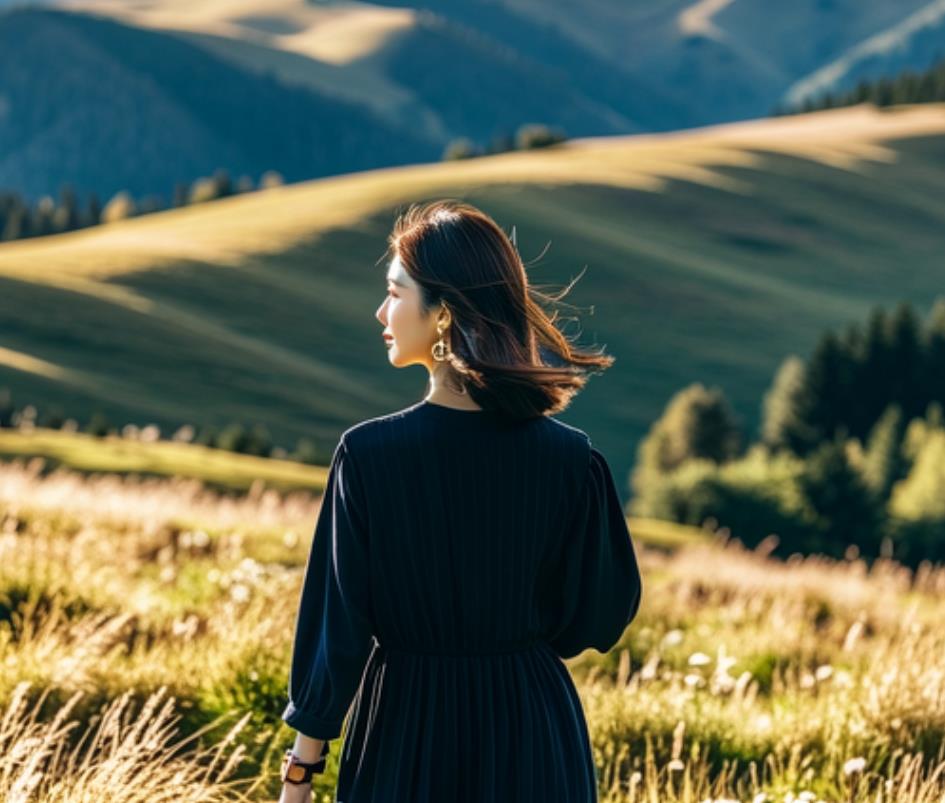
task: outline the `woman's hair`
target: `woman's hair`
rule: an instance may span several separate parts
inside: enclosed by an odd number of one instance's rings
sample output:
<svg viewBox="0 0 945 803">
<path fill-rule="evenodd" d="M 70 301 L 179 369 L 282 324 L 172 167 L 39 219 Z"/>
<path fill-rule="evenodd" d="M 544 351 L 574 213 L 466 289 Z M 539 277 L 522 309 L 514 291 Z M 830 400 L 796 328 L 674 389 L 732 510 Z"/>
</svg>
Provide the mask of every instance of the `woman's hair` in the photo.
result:
<svg viewBox="0 0 945 803">
<path fill-rule="evenodd" d="M 558 303 L 574 283 L 556 295 L 547 295 L 530 284 L 515 244 L 489 215 L 469 203 L 451 199 L 412 204 L 398 216 L 388 239 L 387 257 L 399 256 L 404 269 L 419 286 L 422 310 L 426 314 L 442 303 L 451 311 L 451 324 L 444 334 L 451 355 L 447 358 L 468 395 L 483 409 L 500 411 L 516 419 L 552 414 L 564 410 L 592 373 L 601 372 L 614 362 L 613 356 L 577 349 L 555 324 L 559 313 L 556 309 L 549 318 L 541 303 Z"/>
</svg>

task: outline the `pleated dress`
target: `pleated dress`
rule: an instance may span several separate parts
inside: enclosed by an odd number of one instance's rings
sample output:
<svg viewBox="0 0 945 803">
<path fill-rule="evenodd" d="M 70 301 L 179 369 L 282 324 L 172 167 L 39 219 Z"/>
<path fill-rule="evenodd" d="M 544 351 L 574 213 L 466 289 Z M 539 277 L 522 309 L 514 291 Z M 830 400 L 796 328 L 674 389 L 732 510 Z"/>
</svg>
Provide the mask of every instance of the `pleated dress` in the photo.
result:
<svg viewBox="0 0 945 803">
<path fill-rule="evenodd" d="M 339 803 L 584 803 L 598 800 L 598 778 L 581 701 L 564 660 L 592 648 L 604 653 L 613 647 L 637 614 L 643 581 L 610 467 L 584 431 L 548 415 L 516 422 L 495 411 L 462 410 L 423 400 L 406 408 L 357 423 L 344 432 L 334 450 L 302 583 L 283 720 L 302 734 L 329 742 L 343 735 L 335 800 Z"/>
</svg>

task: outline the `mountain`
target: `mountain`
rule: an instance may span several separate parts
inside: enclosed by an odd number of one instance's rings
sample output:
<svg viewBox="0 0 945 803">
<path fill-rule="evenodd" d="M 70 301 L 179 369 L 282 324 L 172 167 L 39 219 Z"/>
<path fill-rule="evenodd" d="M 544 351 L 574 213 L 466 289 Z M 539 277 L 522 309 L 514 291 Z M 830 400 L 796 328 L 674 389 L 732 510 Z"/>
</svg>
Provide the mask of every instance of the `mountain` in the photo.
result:
<svg viewBox="0 0 945 803">
<path fill-rule="evenodd" d="M 861 79 L 926 67 L 945 50 L 945 0 L 805 0 L 784 5 L 758 0 L 665 0 L 661 3 L 594 0 L 578 4 L 556 0 L 382 0 L 376 4 L 297 0 L 188 0 L 50 0 L 32 3 L 0 2 L 0 189 L 15 190 L 34 200 L 71 182 L 80 194 L 95 190 L 104 200 L 119 189 L 170 197 L 175 182 L 188 182 L 221 168 L 256 179 L 267 169 L 278 170 L 289 182 L 377 167 L 436 160 L 455 137 L 470 137 L 482 145 L 511 136 L 522 123 L 545 123 L 575 137 L 670 131 L 767 116 L 776 108 L 854 86 Z"/>
<path fill-rule="evenodd" d="M 235 420 L 264 423 L 282 445 L 312 436 L 327 457 L 339 432 L 352 422 L 399 408 L 422 398 L 424 371 L 390 367 L 374 313 L 385 295 L 383 253 L 396 210 L 411 201 L 443 196 L 464 197 L 492 214 L 508 232 L 512 225 L 532 283 L 560 287 L 587 270 L 566 299 L 579 319 L 565 330 L 586 345 L 603 345 L 617 360 L 605 374 L 594 377 L 561 418 L 587 430 L 612 461 L 622 489 L 639 440 L 676 390 L 694 381 L 722 387 L 751 436 L 756 435 L 761 399 L 781 361 L 792 351 L 806 356 L 823 330 L 862 320 L 873 305 L 909 300 L 924 314 L 945 283 L 942 232 L 945 228 L 945 104 L 878 110 L 866 105 L 676 133 L 580 139 L 547 149 L 325 178 L 175 209 L 71 233 L 0 244 L 0 386 L 10 386 L 16 403 L 55 404 L 83 420 L 100 408 L 114 421 L 158 422 L 166 431 L 183 423 L 223 425 Z"/>
<path fill-rule="evenodd" d="M 123 188 L 137 195 L 156 191 L 169 200 L 176 181 L 189 182 L 220 167 L 256 178 L 269 168 L 279 171 L 287 182 L 336 173 L 437 158 L 440 145 L 406 130 L 394 129 L 362 105 L 286 84 L 272 77 L 241 69 L 184 40 L 149 30 L 126 26 L 109 19 L 54 10 L 16 8 L 0 15 L 0 187 L 16 189 L 30 197 L 55 193 L 68 181 L 83 193 L 93 189 L 106 198 Z"/>
</svg>

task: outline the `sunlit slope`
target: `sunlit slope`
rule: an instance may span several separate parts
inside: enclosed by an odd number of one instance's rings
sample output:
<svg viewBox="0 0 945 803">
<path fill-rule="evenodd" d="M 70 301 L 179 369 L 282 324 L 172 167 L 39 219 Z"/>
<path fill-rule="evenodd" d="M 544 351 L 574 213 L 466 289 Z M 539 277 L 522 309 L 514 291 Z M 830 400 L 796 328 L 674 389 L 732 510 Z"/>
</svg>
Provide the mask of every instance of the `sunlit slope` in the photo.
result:
<svg viewBox="0 0 945 803">
<path fill-rule="evenodd" d="M 305 490 L 320 493 L 324 492 L 328 471 L 327 466 L 315 466 L 282 459 L 272 459 L 211 448 L 198 444 L 166 441 L 144 442 L 111 435 L 101 438 L 82 432 L 68 432 L 54 429 L 36 428 L 30 431 L 0 429 L 0 459 L 24 461 L 29 458 L 42 458 L 46 463 L 45 470 L 63 468 L 91 474 L 135 474 L 140 477 L 159 478 L 174 477 L 195 479 L 216 490 L 248 492 L 256 482 L 281 491 Z M 655 521 L 653 525 L 658 537 L 662 525 Z M 673 534 L 675 528 L 668 522 L 664 529 Z"/>
<path fill-rule="evenodd" d="M 521 253 L 530 265 L 533 283 L 559 285 L 588 269 L 569 297 L 581 321 L 566 328 L 587 344 L 605 345 L 618 361 L 560 416 L 588 430 L 622 475 L 632 463 L 634 445 L 672 393 L 693 380 L 722 386 L 750 428 L 756 424 L 760 397 L 779 361 L 790 351 L 806 353 L 822 329 L 862 318 L 872 304 L 911 299 L 924 311 L 945 284 L 945 197 L 945 107 L 926 106 L 883 113 L 863 107 L 660 135 L 576 141 L 557 149 L 377 171 L 297 184 L 64 235 L 0 245 L 0 383 L 12 386 L 17 401 L 58 399 L 69 415 L 103 408 L 118 418 L 162 423 L 264 421 L 282 443 L 307 434 L 327 449 L 344 425 L 419 399 L 425 376 L 420 367 L 398 372 L 389 366 L 374 313 L 383 299 L 383 265 L 378 263 L 396 209 L 413 200 L 442 196 L 464 197 L 495 215 L 507 231 L 515 224 Z"/>
<path fill-rule="evenodd" d="M 309 3 L 302 0 L 200 0 L 144 0 L 132 4 L 121 0 L 56 0 L 55 5 L 69 10 L 89 12 L 121 21 L 128 25 L 173 33 L 247 69 L 259 72 L 270 71 L 288 84 L 301 84 L 329 96 L 336 96 L 365 105 L 392 122 L 403 124 L 408 113 L 424 115 L 420 129 L 437 134 L 437 125 L 408 88 L 400 85 L 374 66 L 360 63 L 415 27 L 416 12 L 406 8 L 386 8 L 365 4 L 331 5 Z"/>
<path fill-rule="evenodd" d="M 374 145 L 372 155 L 384 154 L 400 140 L 428 142 L 438 155 L 452 138 L 463 136 L 485 143 L 499 132 L 512 132 L 522 123 L 538 121 L 563 127 L 570 135 L 626 133 L 642 130 L 665 130 L 678 127 L 679 114 L 672 114 L 670 123 L 652 127 L 665 116 L 659 109 L 676 112 L 664 92 L 628 75 L 616 76 L 613 66 L 602 62 L 590 64 L 591 55 L 560 37 L 542 46 L 537 54 L 521 47 L 523 37 L 533 44 L 540 32 L 526 19 L 521 19 L 522 30 L 513 32 L 513 41 L 480 33 L 478 15 L 467 24 L 413 8 L 360 3 L 310 2 L 303 0 L 158 0 L 62 0 L 56 4 L 71 11 L 111 18 L 133 29 L 149 29 L 185 41 L 246 72 L 275 75 L 285 84 L 306 86 L 321 97 L 337 98 L 370 109 L 402 135 Z M 436 158 L 424 149 L 414 159 L 390 158 L 367 165 L 342 166 L 336 172 Z M 589 72 L 589 80 L 575 81 L 575 71 Z M 327 171 L 305 176 L 328 175 Z"/>
</svg>

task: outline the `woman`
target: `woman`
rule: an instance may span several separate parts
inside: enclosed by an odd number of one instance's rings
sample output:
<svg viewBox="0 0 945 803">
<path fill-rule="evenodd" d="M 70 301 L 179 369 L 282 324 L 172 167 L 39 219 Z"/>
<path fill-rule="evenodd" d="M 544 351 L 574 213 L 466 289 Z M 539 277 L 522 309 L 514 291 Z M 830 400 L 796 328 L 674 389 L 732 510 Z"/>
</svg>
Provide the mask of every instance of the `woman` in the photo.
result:
<svg viewBox="0 0 945 803">
<path fill-rule="evenodd" d="M 323 771 L 329 741 L 338 738 L 351 705 L 340 761 L 336 800 L 341 803 L 492 803 L 532 801 L 579 803 L 597 800 L 597 777 L 580 700 L 564 661 L 587 648 L 609 651 L 636 615 L 642 595 L 641 575 L 609 465 L 584 432 L 554 418 L 594 372 L 610 366 L 613 356 L 579 351 L 560 332 L 535 299 L 548 299 L 530 286 L 515 245 L 488 215 L 468 204 L 452 199 L 410 206 L 398 219 L 389 239 L 388 295 L 377 311 L 393 366 L 424 365 L 430 373 L 427 397 L 409 407 L 355 424 L 343 433 L 334 452 L 302 586 L 284 720 L 298 732 L 293 750 L 286 751 L 282 803 L 311 800 L 311 773 Z"/>
</svg>

